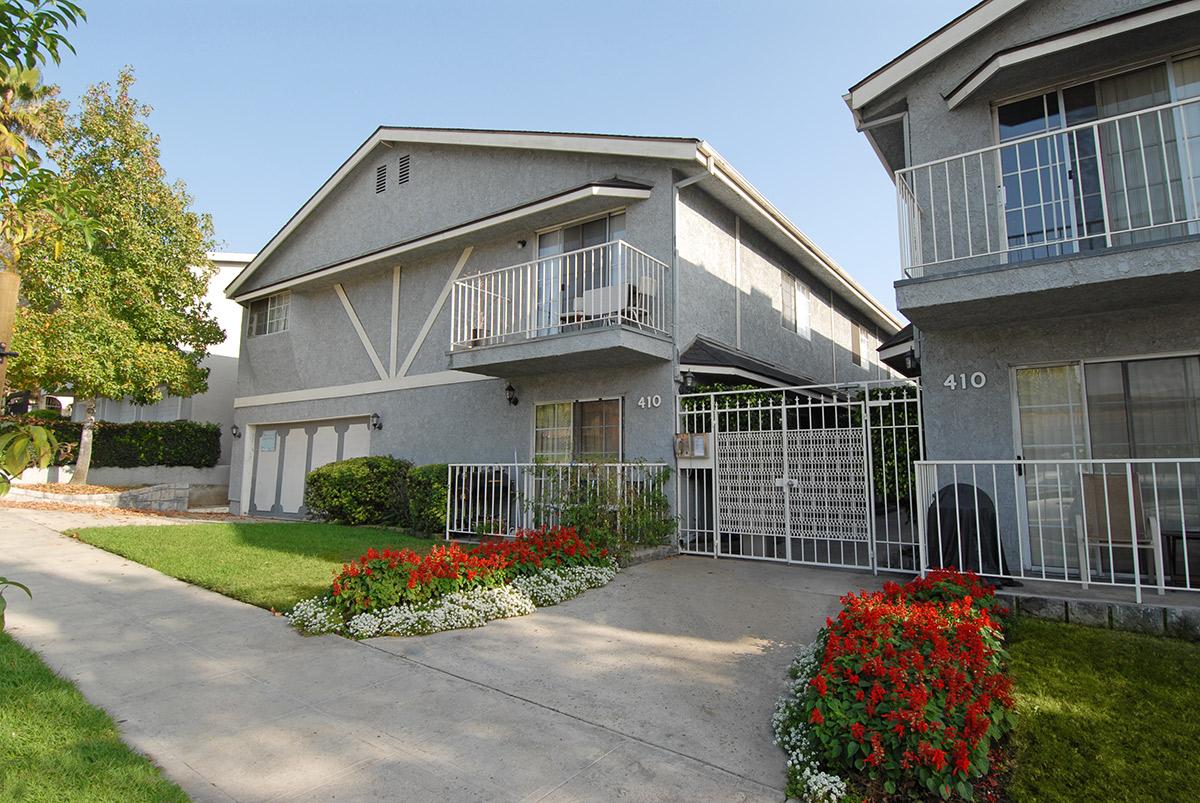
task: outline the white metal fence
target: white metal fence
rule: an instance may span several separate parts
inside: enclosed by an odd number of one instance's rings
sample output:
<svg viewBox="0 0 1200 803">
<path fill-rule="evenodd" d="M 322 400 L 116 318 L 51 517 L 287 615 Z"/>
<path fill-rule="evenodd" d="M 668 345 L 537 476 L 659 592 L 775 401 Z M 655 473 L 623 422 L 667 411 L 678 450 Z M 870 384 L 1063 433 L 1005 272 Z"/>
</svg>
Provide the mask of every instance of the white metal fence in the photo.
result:
<svg viewBox="0 0 1200 803">
<path fill-rule="evenodd" d="M 612 507 L 618 516 L 621 511 L 668 515 L 663 494 L 668 468 L 664 463 L 629 462 L 625 463 L 502 463 L 452 464 L 448 466 L 447 538 L 474 538 L 482 536 L 509 536 L 519 530 L 558 524 L 564 508 L 577 505 L 602 505 Z"/>
<path fill-rule="evenodd" d="M 951 566 L 994 578 L 1075 583 L 1086 589 L 1090 584 L 1133 587 L 1140 603 L 1144 586 L 1157 590 L 1197 590 L 1200 579 L 1200 458 L 1151 460 L 1051 460 L 919 461 L 916 474 L 922 569 Z"/>
<path fill-rule="evenodd" d="M 903 274 L 921 277 L 929 267 L 966 260 L 1006 255 L 1009 262 L 1036 259 L 1195 233 L 1200 216 L 1200 99 L 1191 99 L 1039 134 L 897 171 L 898 217 Z"/>
<path fill-rule="evenodd" d="M 678 430 L 691 456 L 679 458 L 677 492 L 680 548 L 686 553 L 857 568 L 917 571 L 919 561 L 912 466 L 922 449 L 919 388 L 909 382 L 870 382 L 835 386 L 828 385 L 682 395 L 678 400 Z"/>
<path fill-rule="evenodd" d="M 667 265 L 625 242 L 620 240 L 455 280 L 452 303 L 452 349 L 457 350 L 613 324 L 627 324 L 661 334 L 667 334 Z"/>
</svg>

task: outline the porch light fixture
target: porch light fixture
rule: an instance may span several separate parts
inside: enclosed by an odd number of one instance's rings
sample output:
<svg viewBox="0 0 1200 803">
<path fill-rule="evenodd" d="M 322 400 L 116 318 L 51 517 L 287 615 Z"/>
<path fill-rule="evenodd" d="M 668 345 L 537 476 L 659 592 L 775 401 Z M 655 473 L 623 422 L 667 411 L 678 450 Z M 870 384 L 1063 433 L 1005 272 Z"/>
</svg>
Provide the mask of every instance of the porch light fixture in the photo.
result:
<svg viewBox="0 0 1200 803">
<path fill-rule="evenodd" d="M 692 371 L 683 371 L 679 379 L 681 391 L 685 393 L 689 393 L 695 390 L 696 386 L 695 375 Z"/>
<path fill-rule="evenodd" d="M 504 391 L 505 393 L 505 397 L 509 404 L 515 406 L 520 402 L 515 388 L 511 384 L 507 384 Z"/>
<path fill-rule="evenodd" d="M 527 240 L 523 239 L 517 240 L 517 250 L 524 250 L 527 245 Z"/>
<path fill-rule="evenodd" d="M 380 415 L 377 413 L 371 413 L 369 420 L 371 430 L 382 430 L 382 421 Z"/>
<path fill-rule="evenodd" d="M 242 434 L 240 428 L 235 424 L 231 426 L 230 431 L 232 438 L 236 439 L 240 439 Z"/>
</svg>

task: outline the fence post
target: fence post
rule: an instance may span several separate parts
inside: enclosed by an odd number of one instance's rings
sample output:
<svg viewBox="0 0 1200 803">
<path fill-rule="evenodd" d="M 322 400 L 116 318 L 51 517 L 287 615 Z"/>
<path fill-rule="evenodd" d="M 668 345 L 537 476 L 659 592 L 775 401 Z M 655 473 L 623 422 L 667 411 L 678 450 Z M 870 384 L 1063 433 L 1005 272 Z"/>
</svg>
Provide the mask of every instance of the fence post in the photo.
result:
<svg viewBox="0 0 1200 803">
<path fill-rule="evenodd" d="M 1135 589 L 1135 601 L 1140 604 L 1142 600 L 1138 538 L 1138 532 L 1134 492 L 1134 477 L 1132 469 L 1132 462 L 1126 462 L 1126 469 L 1127 491 L 1128 498 L 1132 556 L 1133 560 L 1133 569 Z"/>
<path fill-rule="evenodd" d="M 925 513 L 926 487 L 926 467 L 921 460 L 915 464 L 916 472 L 916 495 L 918 502 L 918 508 L 916 513 L 918 537 L 919 573 L 922 578 L 926 576 L 928 563 L 927 520 Z"/>
<path fill-rule="evenodd" d="M 716 393 L 710 393 L 708 397 L 710 406 L 710 426 L 713 461 L 712 503 L 713 507 L 713 559 L 719 558 L 720 527 L 719 486 L 720 482 L 719 471 L 718 436 L 718 417 L 716 409 Z"/>
</svg>

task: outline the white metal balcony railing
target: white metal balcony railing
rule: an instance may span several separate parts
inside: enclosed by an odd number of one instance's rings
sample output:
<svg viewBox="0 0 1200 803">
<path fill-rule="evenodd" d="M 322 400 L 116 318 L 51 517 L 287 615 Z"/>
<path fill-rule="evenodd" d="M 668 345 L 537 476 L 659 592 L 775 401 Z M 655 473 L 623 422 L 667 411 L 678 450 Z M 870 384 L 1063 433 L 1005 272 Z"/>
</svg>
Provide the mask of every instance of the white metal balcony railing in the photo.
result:
<svg viewBox="0 0 1200 803">
<path fill-rule="evenodd" d="M 451 350 L 503 343 L 610 324 L 626 324 L 660 334 L 666 334 L 666 264 L 619 240 L 456 280 L 453 290 Z"/>
<path fill-rule="evenodd" d="M 669 516 L 662 495 L 666 481 L 666 463 L 490 463 L 449 465 L 446 538 L 477 538 L 483 536 L 509 536 L 520 530 L 559 523 L 559 515 L 564 505 L 583 503 L 599 504 L 618 510 Z"/>
<path fill-rule="evenodd" d="M 1054 460 L 916 461 L 921 569 L 951 566 L 997 579 L 1067 582 L 1072 584 L 1132 587 L 1140 603 L 1145 586 L 1163 594 L 1167 590 L 1200 590 L 1200 458 L 1150 460 Z"/>
<path fill-rule="evenodd" d="M 906 277 L 923 276 L 931 267 L 981 258 L 980 264 L 995 264 L 995 255 L 1005 255 L 1010 262 L 1025 261 L 1200 233 L 1200 99 L 1189 99 L 1035 135 L 897 171 L 898 216 L 902 269 Z"/>
</svg>

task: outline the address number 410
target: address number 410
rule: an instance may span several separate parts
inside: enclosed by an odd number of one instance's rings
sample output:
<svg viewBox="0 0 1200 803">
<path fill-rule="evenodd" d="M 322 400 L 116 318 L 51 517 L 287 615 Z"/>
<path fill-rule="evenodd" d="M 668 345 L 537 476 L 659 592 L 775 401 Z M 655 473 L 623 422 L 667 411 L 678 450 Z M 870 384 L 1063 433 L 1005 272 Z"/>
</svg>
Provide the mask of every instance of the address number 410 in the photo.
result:
<svg viewBox="0 0 1200 803">
<path fill-rule="evenodd" d="M 970 374 L 963 373 L 953 374 L 949 374 L 943 382 L 943 386 L 951 390 L 962 390 L 983 388 L 986 384 L 987 380 L 986 374 L 980 371 L 977 371 Z"/>
</svg>

